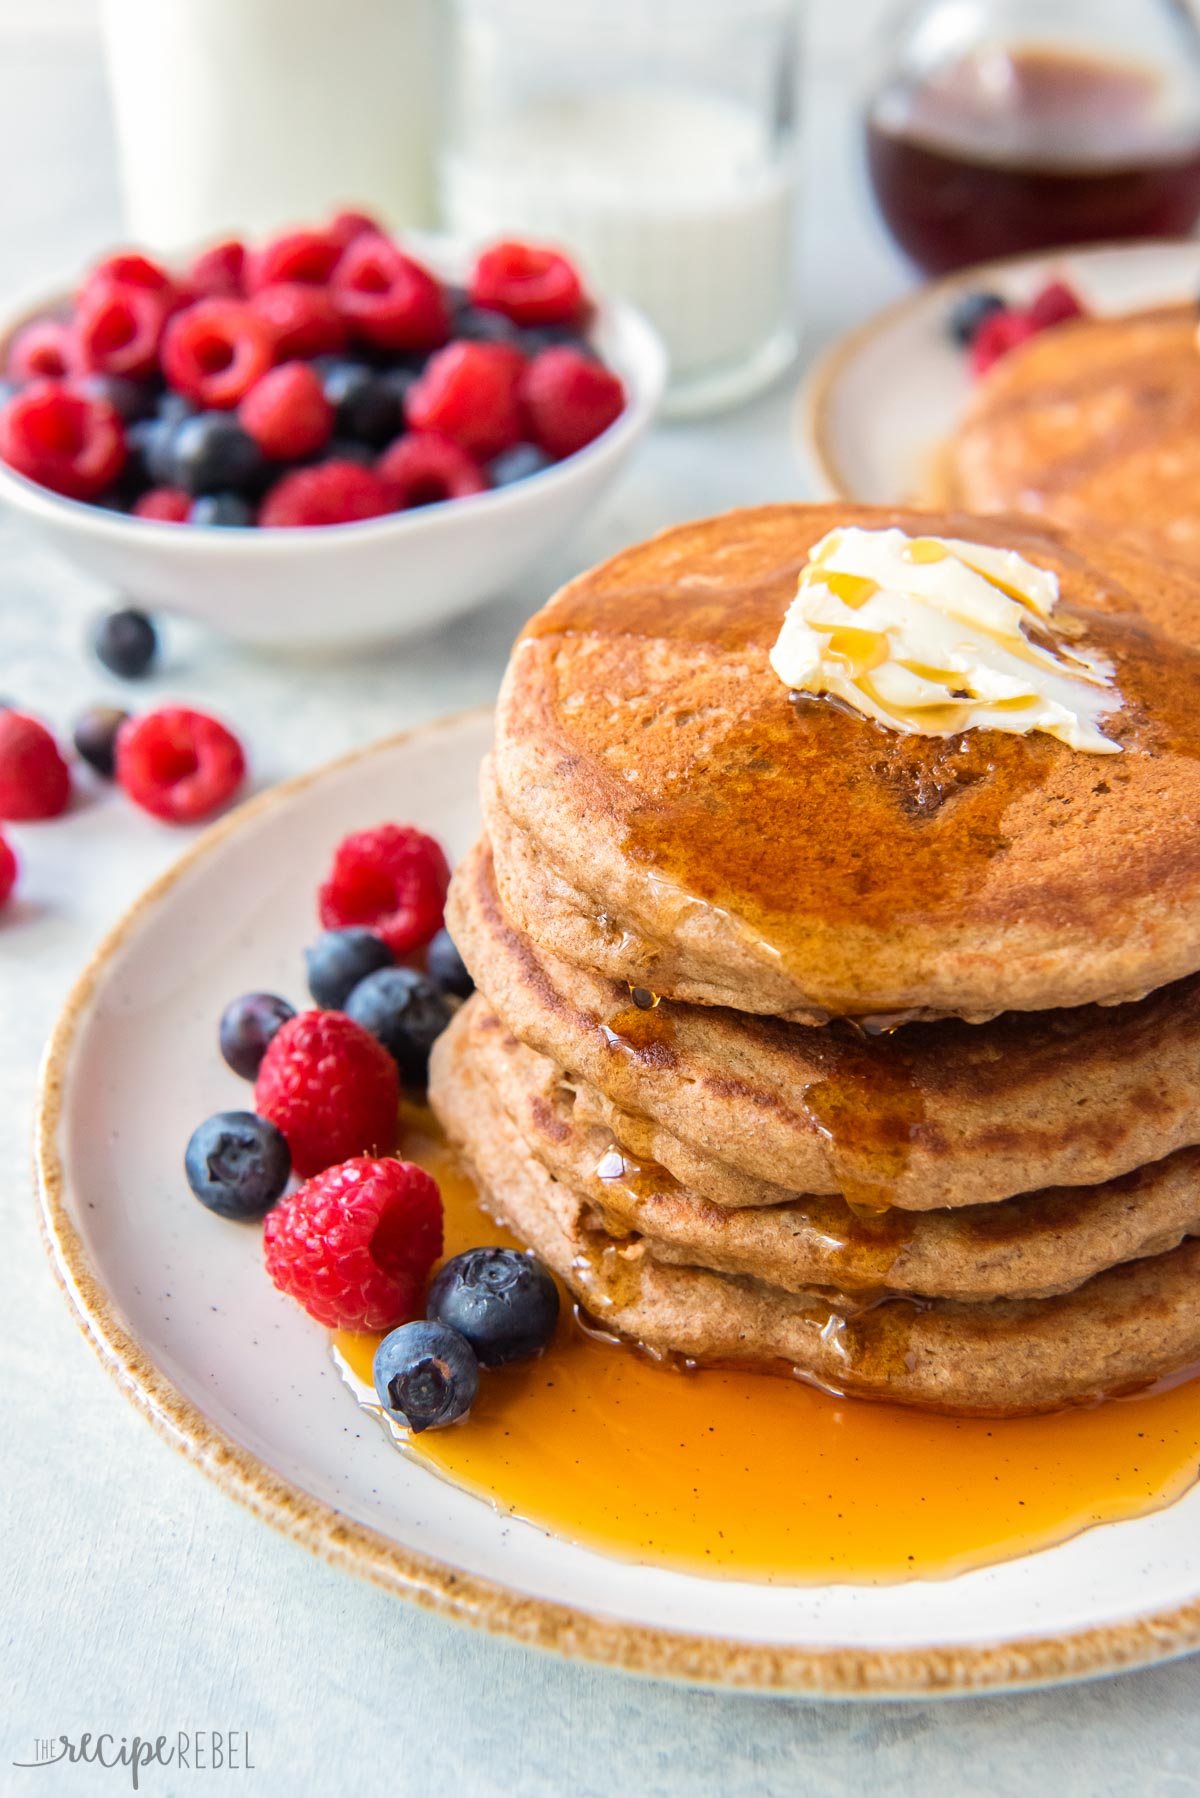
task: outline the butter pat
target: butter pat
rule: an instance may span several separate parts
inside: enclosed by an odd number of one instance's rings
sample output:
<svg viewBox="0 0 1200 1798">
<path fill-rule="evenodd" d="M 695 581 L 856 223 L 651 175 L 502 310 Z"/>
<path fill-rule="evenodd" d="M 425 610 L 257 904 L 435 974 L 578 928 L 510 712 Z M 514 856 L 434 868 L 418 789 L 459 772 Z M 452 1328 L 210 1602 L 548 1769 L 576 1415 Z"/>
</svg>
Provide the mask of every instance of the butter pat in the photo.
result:
<svg viewBox="0 0 1200 1798">
<path fill-rule="evenodd" d="M 897 731 L 943 737 L 982 727 L 1017 734 L 1042 731 L 1083 752 L 1118 753 L 1121 746 L 1102 733 L 1101 722 L 1123 706 L 1111 663 L 1056 634 L 1051 622 L 1059 599 L 1057 576 L 1011 551 L 952 538 L 912 537 L 898 529 L 872 530 L 850 527 L 831 531 L 813 547 L 769 660 L 775 672 L 792 691 L 835 698 L 868 718 Z"/>
</svg>

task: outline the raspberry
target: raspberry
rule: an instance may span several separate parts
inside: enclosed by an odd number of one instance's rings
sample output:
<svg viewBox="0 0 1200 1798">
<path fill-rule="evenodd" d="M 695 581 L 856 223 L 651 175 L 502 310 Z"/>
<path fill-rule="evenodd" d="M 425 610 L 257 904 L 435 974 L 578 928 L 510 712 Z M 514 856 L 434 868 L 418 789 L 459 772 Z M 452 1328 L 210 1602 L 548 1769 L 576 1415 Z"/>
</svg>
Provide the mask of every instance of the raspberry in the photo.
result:
<svg viewBox="0 0 1200 1798">
<path fill-rule="evenodd" d="M 568 259 L 555 251 L 507 240 L 482 252 L 476 262 L 470 282 L 470 298 L 476 306 L 503 313 L 520 325 L 571 323 L 580 317 L 586 305 L 579 274 Z"/>
<path fill-rule="evenodd" d="M 1037 295 L 1030 306 L 1028 316 L 1036 332 L 1086 315 L 1086 309 L 1079 297 L 1066 281 L 1059 280 L 1048 283 Z"/>
<path fill-rule="evenodd" d="M 141 519 L 171 523 L 186 523 L 191 506 L 191 496 L 182 490 L 167 487 L 149 489 L 135 503 L 132 509 L 133 515 Z"/>
<path fill-rule="evenodd" d="M 450 438 L 436 432 L 426 431 L 406 434 L 394 442 L 376 464 L 377 472 L 391 487 L 395 504 L 403 510 L 467 496 L 486 490 L 488 483 L 480 465 L 468 452 Z"/>
<path fill-rule="evenodd" d="M 329 876 L 318 891 L 319 920 L 328 929 L 362 924 L 375 932 L 399 958 L 424 946 L 441 929 L 450 868 L 438 842 L 414 827 L 390 823 L 348 835 L 338 846 Z"/>
<path fill-rule="evenodd" d="M 306 1178 L 358 1153 L 388 1153 L 396 1141 L 400 1087 L 397 1066 L 385 1048 L 370 1033 L 341 1012 L 309 1010 L 287 1020 L 273 1036 L 263 1056 L 255 1084 L 255 1110 L 278 1126 L 287 1140 L 296 1172 Z"/>
<path fill-rule="evenodd" d="M 245 268 L 246 289 L 252 294 L 269 285 L 281 282 L 296 282 L 322 285 L 329 279 L 343 247 L 326 233 L 312 230 L 295 230 L 281 235 L 249 253 Z"/>
<path fill-rule="evenodd" d="M 206 818 L 228 801 L 241 784 L 245 774 L 245 758 L 239 742 L 223 724 L 205 714 L 182 707 L 167 706 L 131 719 L 121 727 L 116 744 L 116 777 L 121 787 L 135 803 L 156 817 L 172 823 L 190 823 Z"/>
<path fill-rule="evenodd" d="M 384 235 L 380 226 L 371 216 L 357 210 L 344 210 L 337 213 L 326 228 L 325 235 L 343 250 L 359 237 Z"/>
<path fill-rule="evenodd" d="M 187 270 L 187 283 L 197 297 L 240 297 L 243 292 L 243 278 L 246 256 L 245 245 L 238 239 L 229 239 L 202 252 L 192 260 Z"/>
<path fill-rule="evenodd" d="M 1019 344 L 1035 334 L 1036 329 L 1028 312 L 1012 309 L 992 315 L 985 319 L 971 343 L 969 357 L 971 372 L 975 378 L 981 377 L 1002 357 Z"/>
<path fill-rule="evenodd" d="M 357 237 L 343 253 L 330 283 L 335 303 L 349 328 L 369 343 L 386 348 L 406 350 L 432 349 L 445 342 L 450 333 L 450 315 L 444 291 L 432 275 L 384 236 L 376 234 Z"/>
<path fill-rule="evenodd" d="M 207 408 L 232 409 L 274 362 L 274 340 L 266 323 L 243 301 L 203 298 L 171 318 L 162 340 L 162 370 L 168 382 L 180 393 Z"/>
<path fill-rule="evenodd" d="M 411 1163 L 362 1157 L 328 1169 L 276 1205 L 264 1222 L 264 1253 L 268 1273 L 277 1288 L 296 1299 L 315 1320 L 334 1330 L 385 1331 L 421 1315 L 426 1281 L 443 1244 L 443 1209 L 438 1185 L 425 1170 Z"/>
<path fill-rule="evenodd" d="M 1 710 L 0 715 L 0 818 L 21 822 L 44 820 L 60 815 L 69 803 L 71 784 L 69 768 L 50 732 L 36 719 L 12 710 Z"/>
<path fill-rule="evenodd" d="M 0 837 L 0 907 L 6 904 L 15 886 L 19 870 L 19 865 L 16 857 L 10 846 L 3 837 Z"/>
<path fill-rule="evenodd" d="M 52 319 L 38 319 L 25 326 L 15 335 L 8 355 L 7 374 L 12 381 L 21 383 L 40 378 L 59 379 L 79 371 L 78 348 L 73 331 L 63 321 Z"/>
<path fill-rule="evenodd" d="M 94 280 L 86 286 L 78 301 L 75 316 L 75 330 L 81 364 L 86 371 L 139 378 L 155 372 L 167 314 L 163 295 L 144 287 Z"/>
<path fill-rule="evenodd" d="M 523 356 L 510 346 L 473 342 L 455 342 L 433 356 L 409 392 L 406 408 L 408 421 L 415 430 L 442 432 L 485 461 L 517 442 L 523 434 L 517 388 L 525 366 Z"/>
<path fill-rule="evenodd" d="M 346 328 L 328 289 L 295 282 L 281 282 L 261 289 L 251 300 L 252 309 L 267 325 L 273 337 L 277 359 L 308 358 L 341 352 L 347 339 Z"/>
<path fill-rule="evenodd" d="M 306 362 L 292 361 L 273 368 L 255 385 L 239 405 L 238 421 L 268 457 L 280 460 L 299 460 L 322 449 L 332 433 L 334 414 L 316 371 Z"/>
<path fill-rule="evenodd" d="M 93 286 L 133 288 L 156 295 L 165 307 L 172 307 L 177 296 L 176 284 L 164 267 L 138 252 L 119 252 L 108 257 L 93 267 L 86 277 L 77 296 L 80 301 Z"/>
<path fill-rule="evenodd" d="M 534 358 L 521 380 L 520 397 L 530 435 L 547 453 L 559 459 L 573 454 L 594 440 L 616 420 L 624 406 L 624 389 L 618 377 L 600 363 L 578 351 L 565 346 L 545 349 Z"/>
<path fill-rule="evenodd" d="M 315 467 L 296 469 L 283 476 L 267 494 L 259 514 L 259 525 L 266 527 L 301 527 L 351 523 L 385 515 L 395 509 L 391 489 L 374 471 L 354 461 L 333 459 Z"/>
<path fill-rule="evenodd" d="M 67 497 L 85 500 L 95 498 L 117 478 L 126 460 L 124 429 L 116 409 L 103 399 L 85 396 L 64 383 L 44 380 L 25 386 L 0 409 L 0 458 L 26 477 Z"/>
</svg>

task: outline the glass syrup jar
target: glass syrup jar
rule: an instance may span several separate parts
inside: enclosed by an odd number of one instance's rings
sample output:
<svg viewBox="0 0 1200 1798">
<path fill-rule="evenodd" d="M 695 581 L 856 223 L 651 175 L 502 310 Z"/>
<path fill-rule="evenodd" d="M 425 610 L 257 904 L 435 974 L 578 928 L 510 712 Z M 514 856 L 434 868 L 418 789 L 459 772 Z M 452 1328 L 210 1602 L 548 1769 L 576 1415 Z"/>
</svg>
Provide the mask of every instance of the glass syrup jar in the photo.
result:
<svg viewBox="0 0 1200 1798">
<path fill-rule="evenodd" d="M 1200 215 L 1200 27 L 1186 0 L 924 0 L 903 8 L 886 31 L 867 106 L 866 145 L 870 178 L 882 217 L 901 248 L 925 271 L 936 274 L 989 258 L 1069 244 L 1185 234 Z"/>
</svg>

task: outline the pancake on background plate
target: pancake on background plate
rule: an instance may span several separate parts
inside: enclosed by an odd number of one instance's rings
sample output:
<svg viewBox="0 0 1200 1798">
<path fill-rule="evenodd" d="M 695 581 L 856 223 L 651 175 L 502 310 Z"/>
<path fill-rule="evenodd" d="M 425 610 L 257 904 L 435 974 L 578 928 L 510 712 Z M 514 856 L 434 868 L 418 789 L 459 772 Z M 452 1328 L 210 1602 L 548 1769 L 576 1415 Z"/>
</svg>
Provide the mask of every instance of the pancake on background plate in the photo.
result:
<svg viewBox="0 0 1200 1798">
<path fill-rule="evenodd" d="M 1071 322 L 1035 336 L 1006 353 L 980 381 L 938 471 L 948 501 L 979 513 L 1018 513 L 1040 516 L 1068 530 L 1118 533 L 1147 552 L 1200 563 L 1200 360 L 1196 308 L 1191 305 Z"/>
<path fill-rule="evenodd" d="M 1161 566 L 1130 545 L 993 519 L 845 506 L 779 506 L 732 513 L 665 533 L 578 577 L 534 617 L 515 646 L 499 700 L 495 749 L 482 770 L 486 834 L 454 875 L 447 920 L 479 990 L 434 1049 L 429 1096 L 490 1208 L 548 1262 L 605 1329 L 686 1361 L 780 1369 L 838 1391 L 964 1414 L 1031 1413 L 1135 1389 L 1200 1362 L 1200 572 Z"/>
</svg>

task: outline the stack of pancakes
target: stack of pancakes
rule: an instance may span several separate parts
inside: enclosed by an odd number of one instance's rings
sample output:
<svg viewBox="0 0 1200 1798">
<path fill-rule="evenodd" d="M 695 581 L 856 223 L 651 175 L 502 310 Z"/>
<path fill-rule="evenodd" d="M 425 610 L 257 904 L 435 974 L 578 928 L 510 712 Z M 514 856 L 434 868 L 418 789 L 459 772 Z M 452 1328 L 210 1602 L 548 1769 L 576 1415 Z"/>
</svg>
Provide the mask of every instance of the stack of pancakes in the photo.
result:
<svg viewBox="0 0 1200 1798">
<path fill-rule="evenodd" d="M 1031 1412 L 1134 1389 L 1200 1362 L 1200 653 L 1200 580 L 1110 543 L 1099 547 L 995 520 L 794 506 L 741 512 L 671 531 L 580 577 L 532 620 L 510 660 L 483 785 L 486 834 L 454 877 L 448 922 L 479 988 L 435 1049 L 431 1101 L 495 1212 L 552 1267 L 604 1329 L 685 1361 L 787 1370 L 834 1390 L 967 1414 Z M 791 696 L 767 662 L 809 548 L 836 524 L 885 525 L 1011 547 L 1060 577 L 1058 628 L 1111 659 L 1124 707 L 1106 726 L 1123 753 L 1083 754 L 1046 735 L 969 731 L 952 739 L 898 734 L 823 701 Z"/>
</svg>

